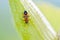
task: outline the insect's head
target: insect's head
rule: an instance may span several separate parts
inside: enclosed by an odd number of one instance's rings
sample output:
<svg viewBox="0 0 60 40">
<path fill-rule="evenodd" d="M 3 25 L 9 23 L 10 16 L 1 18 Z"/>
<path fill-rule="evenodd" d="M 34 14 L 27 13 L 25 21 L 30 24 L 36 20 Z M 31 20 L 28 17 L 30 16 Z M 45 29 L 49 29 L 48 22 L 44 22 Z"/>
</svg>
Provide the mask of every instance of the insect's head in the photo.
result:
<svg viewBox="0 0 60 40">
<path fill-rule="evenodd" d="M 27 15 L 28 14 L 27 11 L 24 11 L 24 15 Z"/>
</svg>

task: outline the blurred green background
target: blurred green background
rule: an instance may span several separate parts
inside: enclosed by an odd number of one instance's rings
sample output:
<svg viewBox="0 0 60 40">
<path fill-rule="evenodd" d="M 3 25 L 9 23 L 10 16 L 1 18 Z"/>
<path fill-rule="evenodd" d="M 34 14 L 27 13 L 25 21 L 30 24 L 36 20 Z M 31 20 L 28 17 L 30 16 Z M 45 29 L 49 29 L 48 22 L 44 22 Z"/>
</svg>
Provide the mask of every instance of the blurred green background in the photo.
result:
<svg viewBox="0 0 60 40">
<path fill-rule="evenodd" d="M 14 26 L 13 19 L 11 13 L 12 15 L 11 10 L 9 6 L 8 0 L 0 0 L 0 40 L 20 40 L 20 37 L 17 32 Z"/>
<path fill-rule="evenodd" d="M 49 22 L 52 26 L 53 29 L 57 32 L 59 32 L 60 30 L 60 0 L 40 0 L 36 1 L 38 0 L 33 0 L 38 7 L 45 16 Z"/>
</svg>

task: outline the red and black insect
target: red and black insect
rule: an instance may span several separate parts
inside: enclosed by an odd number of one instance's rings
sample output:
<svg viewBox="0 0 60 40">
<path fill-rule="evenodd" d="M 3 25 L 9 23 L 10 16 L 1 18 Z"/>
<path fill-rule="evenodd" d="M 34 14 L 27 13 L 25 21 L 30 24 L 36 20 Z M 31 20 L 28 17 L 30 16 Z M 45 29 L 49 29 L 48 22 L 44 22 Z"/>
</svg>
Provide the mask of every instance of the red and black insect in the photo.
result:
<svg viewBox="0 0 60 40">
<path fill-rule="evenodd" d="M 28 19 L 29 15 L 28 17 L 28 12 L 26 11 L 24 11 L 24 17 L 23 15 L 25 23 L 28 23 L 29 20 Z"/>
</svg>

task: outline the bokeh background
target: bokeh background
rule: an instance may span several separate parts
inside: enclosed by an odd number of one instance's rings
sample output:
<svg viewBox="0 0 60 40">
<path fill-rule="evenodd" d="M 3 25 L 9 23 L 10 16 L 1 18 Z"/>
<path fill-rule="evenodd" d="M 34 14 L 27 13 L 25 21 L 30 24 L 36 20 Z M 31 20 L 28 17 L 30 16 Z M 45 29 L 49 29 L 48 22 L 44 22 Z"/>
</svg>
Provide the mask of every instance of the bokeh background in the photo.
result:
<svg viewBox="0 0 60 40">
<path fill-rule="evenodd" d="M 42 12 L 48 20 L 52 26 L 55 31 L 58 32 L 60 31 L 60 0 L 33 0 L 38 7 Z"/>
<path fill-rule="evenodd" d="M 12 15 L 11 10 L 9 4 L 9 0 L 0 0 L 0 40 L 20 40 L 20 36 L 18 34 L 14 25 Z"/>
</svg>

